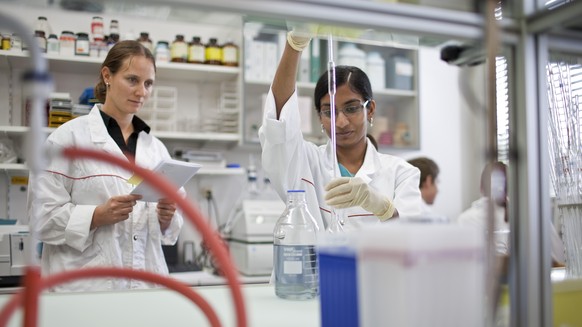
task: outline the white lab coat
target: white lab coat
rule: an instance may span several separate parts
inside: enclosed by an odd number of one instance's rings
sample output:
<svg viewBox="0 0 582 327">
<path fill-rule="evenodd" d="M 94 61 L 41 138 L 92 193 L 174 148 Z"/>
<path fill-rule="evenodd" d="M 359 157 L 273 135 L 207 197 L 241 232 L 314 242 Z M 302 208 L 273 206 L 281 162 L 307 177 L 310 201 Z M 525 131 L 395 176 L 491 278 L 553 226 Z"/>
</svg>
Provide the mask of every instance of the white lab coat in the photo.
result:
<svg viewBox="0 0 582 327">
<path fill-rule="evenodd" d="M 483 197 L 473 202 L 470 208 L 461 213 L 457 221 L 459 224 L 472 226 L 483 231 L 487 231 L 487 220 L 488 210 L 487 206 L 488 202 L 488 197 Z M 505 209 L 498 205 L 494 205 L 495 219 L 495 223 L 494 240 L 496 253 L 503 255 L 509 254 L 509 236 L 510 228 L 509 223 L 505 222 Z M 550 230 L 551 252 L 552 258 L 562 265 L 565 261 L 564 252 L 564 246 L 560 237 L 556 230 L 554 225 L 550 222 Z"/>
<path fill-rule="evenodd" d="M 110 164 L 87 159 L 70 160 L 60 157 L 51 160 L 44 172 L 39 174 L 37 187 L 29 195 L 29 203 L 37 209 L 39 214 L 29 220 L 35 227 L 39 241 L 43 242 L 41 263 L 43 275 L 80 268 L 111 266 L 145 270 L 161 274 L 168 274 L 161 244 L 175 244 L 184 220 L 178 211 L 167 230 L 162 235 L 156 211 L 156 203 L 138 201 L 128 219 L 122 222 L 89 230 L 93 213 L 97 205 L 103 204 L 112 196 L 129 194 L 133 187 L 128 181 L 132 172 Z M 88 115 L 76 118 L 62 125 L 47 138 L 46 145 L 47 150 L 56 150 L 71 146 L 96 149 L 124 158 L 122 151 L 110 136 L 99 111 L 100 105 L 95 105 Z M 151 169 L 163 158 L 168 158 L 169 154 L 162 142 L 153 136 L 143 131 L 138 136 L 135 156 L 136 164 Z M 77 291 L 140 288 L 146 288 L 154 286 L 143 282 L 112 278 L 105 278 L 60 285 L 54 289 L 60 291 Z M 28 210 L 31 215 L 36 211 Z"/>
<path fill-rule="evenodd" d="M 259 136 L 262 147 L 262 164 L 275 189 L 282 199 L 286 199 L 286 191 L 293 189 L 305 189 L 308 208 L 318 223 L 320 230 L 324 230 L 330 221 L 332 208 L 325 203 L 325 186 L 335 177 L 334 172 L 335 160 L 332 159 L 332 149 L 330 141 L 325 145 L 318 146 L 303 139 L 296 91 L 283 107 L 278 121 L 276 115 L 276 109 L 273 95 L 271 90 L 266 100 L 262 126 L 259 130 Z M 420 214 L 421 195 L 419 188 L 420 171 L 401 158 L 377 152 L 369 140 L 363 164 L 355 176 L 363 179 L 374 189 L 390 198 L 401 216 L 416 216 Z M 362 224 L 380 222 L 373 214 L 359 207 L 353 207 L 342 210 L 345 221 L 344 230 L 359 228 Z"/>
<path fill-rule="evenodd" d="M 473 202 L 470 208 L 461 213 L 457 221 L 458 224 L 474 227 L 486 233 L 487 229 L 488 213 L 488 203 L 489 199 L 486 197 L 481 197 L 481 198 Z M 501 255 L 507 255 L 509 246 L 509 224 L 505 220 L 505 208 L 496 204 L 494 206 L 495 227 L 494 234 L 494 240 L 496 252 Z"/>
</svg>

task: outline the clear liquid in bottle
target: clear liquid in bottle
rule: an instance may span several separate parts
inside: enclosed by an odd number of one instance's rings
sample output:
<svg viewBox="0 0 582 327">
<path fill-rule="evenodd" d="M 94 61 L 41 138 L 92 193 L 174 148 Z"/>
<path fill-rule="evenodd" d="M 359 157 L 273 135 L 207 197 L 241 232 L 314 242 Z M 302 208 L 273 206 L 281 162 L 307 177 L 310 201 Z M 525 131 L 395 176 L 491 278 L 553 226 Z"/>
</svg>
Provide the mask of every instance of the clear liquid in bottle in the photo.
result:
<svg viewBox="0 0 582 327">
<path fill-rule="evenodd" d="M 275 260 L 274 265 L 276 273 L 275 276 L 275 292 L 278 297 L 286 299 L 299 300 L 305 300 L 315 298 L 319 293 L 318 270 L 315 246 L 309 245 L 274 245 Z"/>
<path fill-rule="evenodd" d="M 287 195 L 287 207 L 277 222 L 274 229 L 274 261 L 275 293 L 279 298 L 297 300 L 305 300 L 317 297 L 319 293 L 319 282 L 317 257 L 315 249 L 319 227 L 307 208 L 304 190 L 288 190 Z"/>
</svg>

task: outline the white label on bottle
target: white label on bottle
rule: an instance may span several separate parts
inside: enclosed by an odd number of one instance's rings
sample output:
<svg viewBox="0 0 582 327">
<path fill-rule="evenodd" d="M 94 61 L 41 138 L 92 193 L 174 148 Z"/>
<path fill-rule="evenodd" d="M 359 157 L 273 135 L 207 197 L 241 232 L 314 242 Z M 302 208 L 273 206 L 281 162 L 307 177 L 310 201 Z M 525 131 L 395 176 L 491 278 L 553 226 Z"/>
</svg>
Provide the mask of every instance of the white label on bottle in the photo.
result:
<svg viewBox="0 0 582 327">
<path fill-rule="evenodd" d="M 174 42 L 172 45 L 170 50 L 171 54 L 171 58 L 176 58 L 187 59 L 188 51 L 188 47 L 186 43 L 182 42 Z"/>
<path fill-rule="evenodd" d="M 88 40 L 80 40 L 78 39 L 75 44 L 75 55 L 89 55 L 90 51 L 90 44 Z"/>
<path fill-rule="evenodd" d="M 104 37 L 104 32 L 103 27 L 104 26 L 95 24 L 94 26 L 93 24 L 92 35 L 95 40 L 102 40 Z"/>
<path fill-rule="evenodd" d="M 226 63 L 237 63 L 238 61 L 238 56 L 237 49 L 233 47 L 224 47 L 223 50 L 223 62 Z"/>
<path fill-rule="evenodd" d="M 302 274 L 302 261 L 284 261 L 283 270 L 284 274 Z"/>
<path fill-rule="evenodd" d="M 413 74 L 413 68 L 412 64 L 408 63 L 398 62 L 395 66 L 396 75 L 405 76 L 412 76 Z"/>
<path fill-rule="evenodd" d="M 189 49 L 189 53 L 188 57 L 189 61 L 205 62 L 205 48 L 202 46 L 190 46 Z"/>
</svg>

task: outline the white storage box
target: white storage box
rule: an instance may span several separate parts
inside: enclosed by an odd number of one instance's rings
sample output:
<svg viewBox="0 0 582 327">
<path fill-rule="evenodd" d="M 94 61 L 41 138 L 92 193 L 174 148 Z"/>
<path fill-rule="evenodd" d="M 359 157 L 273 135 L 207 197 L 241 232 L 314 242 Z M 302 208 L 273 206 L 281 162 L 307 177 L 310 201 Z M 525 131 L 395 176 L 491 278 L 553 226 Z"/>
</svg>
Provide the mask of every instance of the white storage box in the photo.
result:
<svg viewBox="0 0 582 327">
<path fill-rule="evenodd" d="M 445 224 L 421 224 L 401 222 L 391 222 L 386 224 L 370 226 L 360 231 L 356 239 L 358 262 L 358 285 L 360 326 L 366 327 L 391 326 L 408 326 L 423 327 L 441 326 L 478 327 L 483 326 L 485 298 L 485 268 L 484 239 L 481 232 L 471 227 Z"/>
</svg>

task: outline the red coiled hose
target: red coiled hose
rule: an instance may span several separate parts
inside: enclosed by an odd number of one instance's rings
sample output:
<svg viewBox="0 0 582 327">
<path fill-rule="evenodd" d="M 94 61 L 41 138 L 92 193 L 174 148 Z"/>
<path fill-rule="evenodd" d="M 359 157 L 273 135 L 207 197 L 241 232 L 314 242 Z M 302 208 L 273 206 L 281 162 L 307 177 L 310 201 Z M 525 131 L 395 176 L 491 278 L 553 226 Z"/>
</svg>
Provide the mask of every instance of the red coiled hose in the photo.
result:
<svg viewBox="0 0 582 327">
<path fill-rule="evenodd" d="M 5 326 L 10 316 L 22 301 L 24 295 L 25 319 L 25 327 L 35 327 L 38 319 L 38 298 L 42 290 L 64 282 L 85 278 L 109 276 L 144 280 L 168 287 L 181 293 L 198 305 L 208 318 L 212 326 L 221 326 L 217 316 L 207 302 L 187 286 L 171 278 L 147 272 L 123 268 L 95 268 L 64 272 L 41 278 L 38 267 L 27 267 L 24 290 L 16 293 L 0 312 L 0 326 Z M 138 166 L 122 158 L 114 156 L 102 151 L 70 147 L 63 150 L 63 155 L 71 159 L 87 158 L 110 163 L 131 171 L 143 178 L 144 182 L 152 184 L 166 197 L 172 199 L 196 228 L 200 231 L 210 251 L 215 257 L 230 287 L 234 303 L 238 327 L 247 327 L 245 306 L 240 284 L 237 278 L 237 272 L 218 233 L 214 231 L 207 225 L 206 221 L 195 207 L 179 195 L 174 185 L 147 169 Z"/>
</svg>

